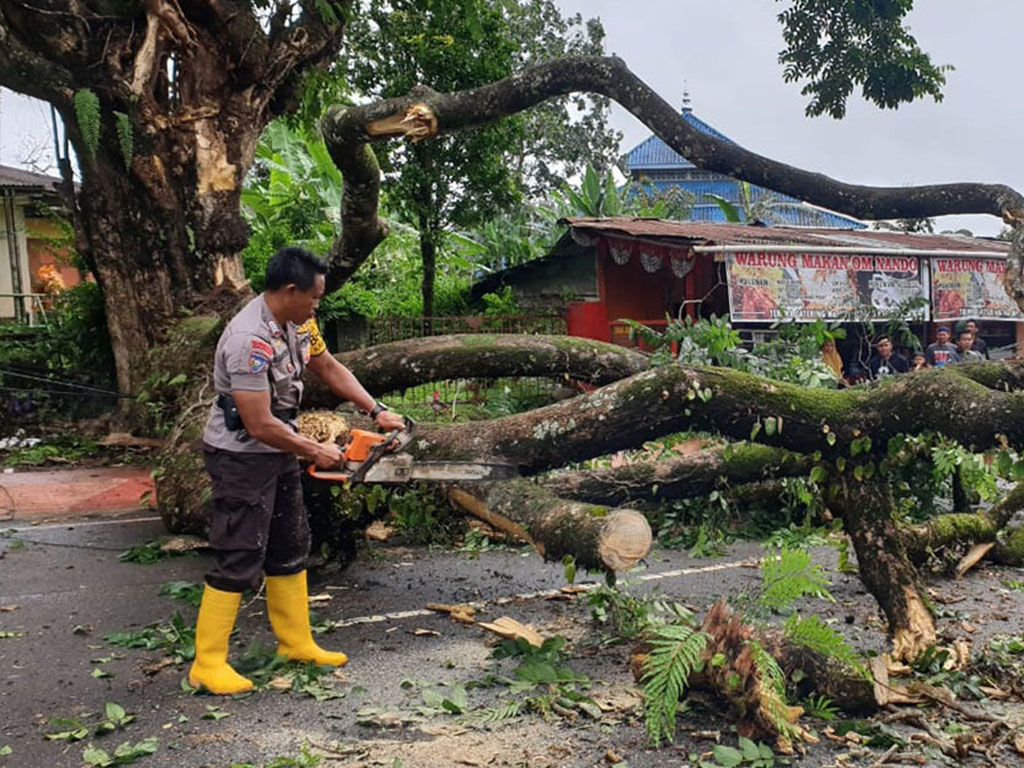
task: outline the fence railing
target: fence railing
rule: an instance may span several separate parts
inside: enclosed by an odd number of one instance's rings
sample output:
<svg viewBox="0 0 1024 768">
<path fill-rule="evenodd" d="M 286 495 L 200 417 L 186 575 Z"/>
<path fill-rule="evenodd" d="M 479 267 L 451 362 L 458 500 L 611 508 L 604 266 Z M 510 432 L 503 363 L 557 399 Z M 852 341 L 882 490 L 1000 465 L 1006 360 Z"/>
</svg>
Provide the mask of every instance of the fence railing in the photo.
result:
<svg viewBox="0 0 1024 768">
<path fill-rule="evenodd" d="M 31 326 L 47 324 L 46 309 L 45 303 L 53 299 L 51 295 L 40 293 L 0 293 L 0 300 L 6 299 L 13 300 L 13 315 L 0 315 L 0 319 L 11 319 Z"/>
</svg>

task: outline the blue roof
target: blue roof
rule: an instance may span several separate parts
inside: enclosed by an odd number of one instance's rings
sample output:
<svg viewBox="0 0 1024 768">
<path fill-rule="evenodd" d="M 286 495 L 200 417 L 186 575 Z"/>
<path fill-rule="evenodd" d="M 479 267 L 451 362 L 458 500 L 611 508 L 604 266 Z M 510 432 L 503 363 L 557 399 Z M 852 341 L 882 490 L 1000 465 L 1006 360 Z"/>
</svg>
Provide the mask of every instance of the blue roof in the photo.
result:
<svg viewBox="0 0 1024 768">
<path fill-rule="evenodd" d="M 648 171 L 680 171 L 678 180 L 659 174 L 659 178 L 644 180 L 663 193 L 674 185 L 693 194 L 697 200 L 690 218 L 695 221 L 725 221 L 725 216 L 714 202 L 704 198 L 705 194 L 713 194 L 735 203 L 739 203 L 739 182 L 731 177 L 711 172 L 703 174 L 711 178 L 695 179 L 686 178 L 686 171 L 697 167 L 680 155 L 657 136 L 653 135 L 632 149 L 626 156 L 628 171 L 633 179 L 643 179 Z M 867 225 L 851 217 L 809 205 L 788 195 L 771 191 L 751 184 L 751 196 L 755 200 L 767 194 L 772 196 L 776 203 L 771 210 L 776 221 L 766 223 L 848 229 L 864 229 Z M 690 108 L 684 108 L 681 113 L 682 118 L 697 131 L 731 144 L 736 143 L 695 116 Z"/>
<path fill-rule="evenodd" d="M 630 170 L 646 170 L 684 168 L 692 168 L 697 167 L 681 156 L 657 136 L 653 135 L 635 147 L 628 153 L 626 161 Z M 736 143 L 715 129 L 695 116 L 691 110 L 685 108 L 681 113 L 684 120 L 692 127 L 698 131 L 720 140 L 732 144 Z"/>
</svg>

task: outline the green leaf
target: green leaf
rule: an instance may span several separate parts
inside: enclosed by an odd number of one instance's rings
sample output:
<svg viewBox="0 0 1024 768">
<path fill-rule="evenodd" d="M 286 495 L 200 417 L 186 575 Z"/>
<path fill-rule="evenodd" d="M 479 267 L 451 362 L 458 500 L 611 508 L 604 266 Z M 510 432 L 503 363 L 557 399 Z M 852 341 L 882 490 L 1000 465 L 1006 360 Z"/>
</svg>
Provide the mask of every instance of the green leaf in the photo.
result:
<svg viewBox="0 0 1024 768">
<path fill-rule="evenodd" d="M 826 469 L 822 466 L 818 465 L 818 466 L 813 467 L 810 473 L 810 480 L 815 483 L 820 483 L 825 480 L 827 474 Z"/>
<path fill-rule="evenodd" d="M 715 761 L 724 768 L 733 768 L 743 762 L 744 756 L 739 750 L 725 745 L 716 745 L 712 750 Z"/>
<path fill-rule="evenodd" d="M 764 423 L 764 427 L 766 435 L 770 437 L 775 435 L 777 430 L 777 422 L 775 417 L 767 417 Z"/>
<path fill-rule="evenodd" d="M 738 739 L 739 748 L 745 761 L 752 762 L 760 758 L 759 750 L 757 744 L 745 737 L 741 736 Z"/>
<path fill-rule="evenodd" d="M 754 423 L 751 430 L 750 437 L 750 441 L 754 440 L 762 429 L 762 425 L 759 421 Z"/>
</svg>

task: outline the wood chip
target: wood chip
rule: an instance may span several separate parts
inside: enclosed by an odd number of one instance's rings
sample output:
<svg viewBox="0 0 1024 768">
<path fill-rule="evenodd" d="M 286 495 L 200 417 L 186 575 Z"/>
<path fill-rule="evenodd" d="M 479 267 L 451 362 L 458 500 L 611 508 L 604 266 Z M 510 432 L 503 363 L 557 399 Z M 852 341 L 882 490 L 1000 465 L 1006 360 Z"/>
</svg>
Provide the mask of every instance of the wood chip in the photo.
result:
<svg viewBox="0 0 1024 768">
<path fill-rule="evenodd" d="M 473 606 L 468 604 L 454 604 L 454 605 L 435 603 L 426 603 L 426 609 L 434 611 L 448 613 L 451 619 L 458 622 L 469 624 L 475 623 L 475 610 Z"/>
<path fill-rule="evenodd" d="M 419 628 L 415 628 L 411 633 L 415 636 L 441 636 L 440 632 L 435 630 Z"/>
<path fill-rule="evenodd" d="M 1014 736 L 1014 748 L 1019 754 L 1024 755 L 1024 734 L 1019 733 Z"/>
<path fill-rule="evenodd" d="M 980 685 L 979 688 L 984 694 L 990 698 L 1001 699 L 1010 697 L 1011 693 L 1000 688 L 992 686 Z"/>
<path fill-rule="evenodd" d="M 8 613 L 17 610 L 20 606 L 16 604 L 12 604 L 8 605 L 0 605 L 0 612 L 4 613 Z"/>
<path fill-rule="evenodd" d="M 977 628 L 969 622 L 963 619 L 960 623 L 961 629 L 969 634 L 973 634 L 977 632 Z"/>
<path fill-rule="evenodd" d="M 171 666 L 175 666 L 177 662 L 171 657 L 165 657 L 158 660 L 145 663 L 140 666 L 141 671 L 147 675 L 152 676 L 164 669 Z"/>
<path fill-rule="evenodd" d="M 387 541 L 394 532 L 394 528 L 381 521 L 374 521 L 365 529 L 364 534 L 367 539 L 378 541 Z"/>
<path fill-rule="evenodd" d="M 331 601 L 333 598 L 333 596 L 326 592 L 308 596 L 308 603 L 319 603 Z"/>
<path fill-rule="evenodd" d="M 506 638 L 512 639 L 521 637 L 531 645 L 539 647 L 544 643 L 544 637 L 531 625 L 525 625 L 509 617 L 501 617 L 490 623 L 479 622 L 478 626 Z"/>
<path fill-rule="evenodd" d="M 982 560 L 995 545 L 995 541 L 983 543 L 975 544 L 964 556 L 957 565 L 956 572 L 958 578 L 963 576 L 969 570 Z"/>
<path fill-rule="evenodd" d="M 201 537 L 186 535 L 176 536 L 163 540 L 160 544 L 160 550 L 166 552 L 185 552 L 192 551 L 209 547 L 209 542 Z"/>
<path fill-rule="evenodd" d="M 293 683 L 292 678 L 284 676 L 277 676 L 268 683 L 268 687 L 278 690 L 283 691 L 291 690 Z"/>
</svg>

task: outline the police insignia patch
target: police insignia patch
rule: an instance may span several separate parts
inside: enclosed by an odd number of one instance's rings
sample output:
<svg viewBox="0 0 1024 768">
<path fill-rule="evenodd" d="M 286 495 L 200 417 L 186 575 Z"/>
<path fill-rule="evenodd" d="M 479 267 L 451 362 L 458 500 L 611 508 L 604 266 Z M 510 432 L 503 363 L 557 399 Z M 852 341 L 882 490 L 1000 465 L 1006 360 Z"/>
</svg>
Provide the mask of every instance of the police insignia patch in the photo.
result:
<svg viewBox="0 0 1024 768">
<path fill-rule="evenodd" d="M 269 320 L 267 324 L 272 337 L 278 337 L 282 335 L 282 331 L 278 323 L 274 320 Z"/>
<path fill-rule="evenodd" d="M 270 362 L 268 358 L 254 351 L 250 353 L 248 366 L 251 373 L 260 373 L 266 370 Z"/>
<path fill-rule="evenodd" d="M 260 339 L 252 339 L 251 344 L 251 349 L 252 353 L 269 358 L 273 358 L 274 354 L 274 350 L 272 346 L 266 342 Z"/>
</svg>

